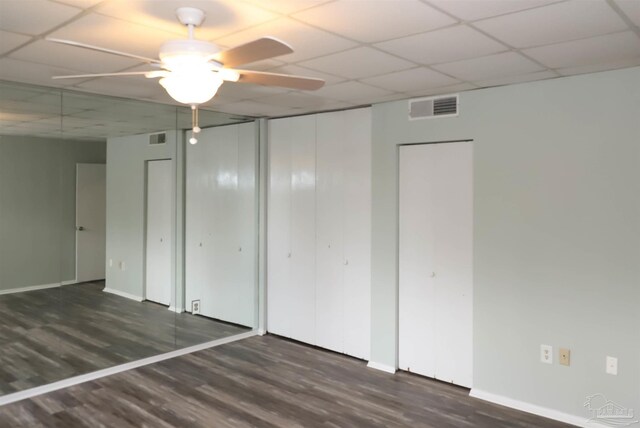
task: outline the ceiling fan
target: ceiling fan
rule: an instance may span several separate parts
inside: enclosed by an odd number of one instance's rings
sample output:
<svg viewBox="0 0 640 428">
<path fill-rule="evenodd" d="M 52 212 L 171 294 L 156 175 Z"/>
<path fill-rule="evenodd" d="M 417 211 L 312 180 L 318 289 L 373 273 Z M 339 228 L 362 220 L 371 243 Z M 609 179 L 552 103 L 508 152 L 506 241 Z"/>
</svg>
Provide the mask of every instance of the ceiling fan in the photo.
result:
<svg viewBox="0 0 640 428">
<path fill-rule="evenodd" d="M 195 27 L 201 26 L 206 14 L 200 9 L 188 7 L 181 7 L 176 10 L 178 20 L 188 28 L 188 39 L 168 40 L 160 48 L 159 59 L 155 59 L 96 46 L 73 41 L 47 37 L 47 41 L 128 57 L 148 63 L 152 70 L 144 71 L 54 76 L 53 79 L 67 79 L 140 75 L 149 78 L 160 78 L 159 82 L 171 97 L 180 103 L 191 106 L 193 113 L 193 134 L 190 142 L 194 145 L 197 141 L 194 135 L 200 132 L 197 121 L 197 107 L 213 98 L 221 85 L 226 82 L 250 83 L 304 90 L 317 90 L 326 83 L 321 79 L 257 71 L 237 69 L 234 67 L 294 52 L 289 45 L 273 37 L 263 37 L 239 46 L 221 51 L 215 44 L 194 38 Z"/>
</svg>

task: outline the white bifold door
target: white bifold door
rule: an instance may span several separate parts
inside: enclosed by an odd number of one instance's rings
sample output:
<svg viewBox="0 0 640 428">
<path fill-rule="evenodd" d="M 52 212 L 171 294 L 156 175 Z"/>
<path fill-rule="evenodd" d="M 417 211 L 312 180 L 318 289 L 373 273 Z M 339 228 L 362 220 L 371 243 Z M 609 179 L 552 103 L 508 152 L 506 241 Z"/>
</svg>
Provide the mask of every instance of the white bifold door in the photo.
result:
<svg viewBox="0 0 640 428">
<path fill-rule="evenodd" d="M 371 146 L 371 114 L 369 108 L 273 120 L 269 121 L 269 144 L 268 281 L 268 330 L 273 333 L 368 360 L 370 337 L 370 271 L 371 183 L 370 178 Z"/>
<path fill-rule="evenodd" d="M 402 146 L 400 150 L 399 169 L 399 368 L 466 387 L 472 387 L 472 367 L 473 213 L 472 142 L 448 143 Z"/>
<path fill-rule="evenodd" d="M 222 126 L 202 130 L 198 138 L 198 144 L 187 146 L 186 183 L 185 283 L 186 309 L 191 311 L 193 301 L 200 301 L 200 314 L 209 317 L 254 328 L 256 319 L 257 239 L 256 192 L 256 132 L 254 122 L 245 124 Z"/>
<path fill-rule="evenodd" d="M 168 306 L 171 302 L 172 267 L 172 233 L 173 205 L 172 196 L 173 192 L 172 165 L 172 160 L 154 160 L 147 163 L 146 252 L 145 299 Z"/>
</svg>

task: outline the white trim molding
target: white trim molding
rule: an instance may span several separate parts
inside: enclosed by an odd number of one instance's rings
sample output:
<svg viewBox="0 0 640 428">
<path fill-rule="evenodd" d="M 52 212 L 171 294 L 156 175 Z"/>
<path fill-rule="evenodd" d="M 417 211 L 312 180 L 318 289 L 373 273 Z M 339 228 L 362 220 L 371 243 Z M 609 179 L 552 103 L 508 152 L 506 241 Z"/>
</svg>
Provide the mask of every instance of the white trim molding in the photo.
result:
<svg viewBox="0 0 640 428">
<path fill-rule="evenodd" d="M 62 286 L 69 285 L 77 284 L 77 280 L 75 279 L 71 279 L 73 280 L 66 280 L 61 282 L 61 284 Z"/>
<path fill-rule="evenodd" d="M 29 286 L 9 289 L 4 290 L 0 290 L 0 295 L 18 293 L 38 290 L 52 288 L 60 287 L 62 283 L 54 283 L 48 284 Z"/>
<path fill-rule="evenodd" d="M 185 312 L 185 309 L 183 308 L 177 308 L 174 306 L 170 306 L 169 305 L 168 310 L 177 313 L 181 313 Z"/>
<path fill-rule="evenodd" d="M 470 392 L 468 396 L 475 398 L 514 409 L 544 417 L 550 419 L 585 428 L 611 428 L 590 420 L 587 416 L 582 417 L 566 413 L 556 410 L 533 404 L 525 402 L 473 388 Z"/>
<path fill-rule="evenodd" d="M 388 365 L 371 361 L 367 362 L 367 367 L 381 371 L 392 374 L 395 374 L 397 370 L 395 367 Z"/>
<path fill-rule="evenodd" d="M 142 296 L 138 296 L 133 294 L 121 291 L 116 289 L 105 287 L 102 292 L 105 292 L 116 295 L 133 300 L 138 301 L 136 302 L 141 302 L 144 300 Z"/>
<path fill-rule="evenodd" d="M 5 395 L 0 397 L 0 406 L 12 403 L 44 394 L 104 377 L 140 367 L 169 359 L 210 348 L 237 341 L 245 339 L 257 335 L 255 330 L 244 333 L 204 343 L 158 355 L 123 364 L 81 375 L 69 378 L 49 384 Z"/>
</svg>

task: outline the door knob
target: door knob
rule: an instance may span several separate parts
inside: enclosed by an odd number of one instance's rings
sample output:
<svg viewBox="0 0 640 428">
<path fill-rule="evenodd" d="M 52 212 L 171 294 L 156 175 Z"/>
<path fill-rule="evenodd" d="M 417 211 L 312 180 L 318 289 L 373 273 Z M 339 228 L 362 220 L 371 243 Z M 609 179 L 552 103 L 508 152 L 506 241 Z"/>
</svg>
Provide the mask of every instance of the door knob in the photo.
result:
<svg viewBox="0 0 640 428">
<path fill-rule="evenodd" d="M 77 231 L 83 231 L 86 229 L 82 226 L 77 226 Z"/>
</svg>

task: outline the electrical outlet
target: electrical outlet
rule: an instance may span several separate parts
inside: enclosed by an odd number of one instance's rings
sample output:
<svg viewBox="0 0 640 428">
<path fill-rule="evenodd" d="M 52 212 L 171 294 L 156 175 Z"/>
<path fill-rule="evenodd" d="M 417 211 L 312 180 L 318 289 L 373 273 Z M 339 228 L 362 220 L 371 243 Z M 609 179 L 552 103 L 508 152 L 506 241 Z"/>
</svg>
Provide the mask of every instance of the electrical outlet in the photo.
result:
<svg viewBox="0 0 640 428">
<path fill-rule="evenodd" d="M 200 300 L 193 300 L 192 302 L 191 309 L 192 309 L 191 311 L 193 315 L 200 314 Z"/>
<path fill-rule="evenodd" d="M 559 364 L 562 365 L 569 366 L 570 364 L 570 350 L 565 348 L 560 348 L 559 353 Z"/>
<path fill-rule="evenodd" d="M 616 375 L 618 374 L 618 359 L 615 357 L 607 356 L 606 359 L 606 372 L 607 374 Z"/>
<path fill-rule="evenodd" d="M 553 349 L 551 345 L 541 345 L 540 348 L 540 358 L 542 363 L 551 364 L 553 363 Z"/>
</svg>

